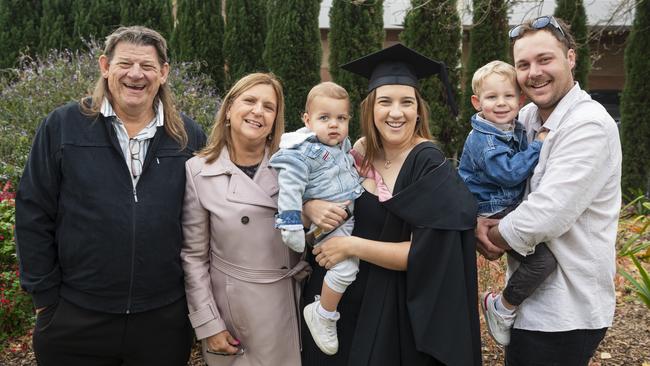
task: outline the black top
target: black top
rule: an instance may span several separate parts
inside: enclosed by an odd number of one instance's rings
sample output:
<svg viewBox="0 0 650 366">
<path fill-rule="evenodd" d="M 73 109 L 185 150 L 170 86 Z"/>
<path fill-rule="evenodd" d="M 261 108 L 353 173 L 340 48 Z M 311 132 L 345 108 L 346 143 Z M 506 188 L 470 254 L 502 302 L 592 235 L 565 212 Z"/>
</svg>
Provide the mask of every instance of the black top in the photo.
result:
<svg viewBox="0 0 650 366">
<path fill-rule="evenodd" d="M 457 175 L 455 170 L 432 143 L 420 143 L 408 156 L 396 181 L 393 198 L 383 203 L 370 193 L 364 193 L 356 202 L 354 235 L 370 239 L 391 242 L 411 241 L 407 271 L 392 271 L 361 261 L 358 278 L 346 291 L 339 306 L 341 317 L 337 324 L 339 339 L 339 352 L 333 356 L 326 356 L 315 346 L 308 330 L 303 326 L 303 366 L 336 365 L 372 366 L 465 365 L 481 365 L 477 301 L 476 260 L 473 231 L 475 224 L 476 202 Z M 312 302 L 314 295 L 320 292 L 325 271 L 315 263 L 314 272 L 304 291 L 304 303 Z"/>
</svg>

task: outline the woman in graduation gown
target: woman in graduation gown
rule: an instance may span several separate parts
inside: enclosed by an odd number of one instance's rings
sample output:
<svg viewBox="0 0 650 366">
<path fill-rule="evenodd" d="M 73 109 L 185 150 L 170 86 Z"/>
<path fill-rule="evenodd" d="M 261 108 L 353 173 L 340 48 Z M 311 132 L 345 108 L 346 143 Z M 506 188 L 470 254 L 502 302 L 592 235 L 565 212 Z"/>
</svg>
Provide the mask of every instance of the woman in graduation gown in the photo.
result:
<svg viewBox="0 0 650 366">
<path fill-rule="evenodd" d="M 454 166 L 432 142 L 428 126 L 427 105 L 418 92 L 418 79 L 437 73 L 447 86 L 445 65 L 427 58 L 404 46 L 398 44 L 342 66 L 347 70 L 369 78 L 369 93 L 361 106 L 362 138 L 354 147 L 362 156 L 362 175 L 375 178 L 364 180 L 366 191 L 355 203 L 355 225 L 353 236 L 333 238 L 313 250 L 313 273 L 303 293 L 303 303 L 310 303 L 320 291 L 325 270 L 348 256 L 358 256 L 361 260 L 358 278 L 346 291 L 339 305 L 340 319 L 337 324 L 339 344 L 339 352 L 331 357 L 321 353 L 314 343 L 303 322 L 303 366 L 339 365 L 360 366 L 481 365 L 479 326 L 477 304 L 477 281 L 474 231 L 477 206 L 474 198 L 458 177 Z M 319 201 L 305 203 L 305 213 L 316 224 L 326 229 L 341 221 L 346 214 L 336 204 Z"/>
</svg>

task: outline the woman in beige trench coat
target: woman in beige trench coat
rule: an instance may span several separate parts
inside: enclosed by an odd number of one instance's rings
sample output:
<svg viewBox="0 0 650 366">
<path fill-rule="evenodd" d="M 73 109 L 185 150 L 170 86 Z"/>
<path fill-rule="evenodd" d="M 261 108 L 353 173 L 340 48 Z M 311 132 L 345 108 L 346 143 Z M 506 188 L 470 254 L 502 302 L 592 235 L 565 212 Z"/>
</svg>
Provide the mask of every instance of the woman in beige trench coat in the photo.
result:
<svg viewBox="0 0 650 366">
<path fill-rule="evenodd" d="M 282 243 L 279 231 L 274 228 L 274 215 L 277 210 L 278 185 L 276 171 L 267 165 L 269 157 L 277 149 L 284 126 L 284 103 L 281 85 L 272 74 L 257 73 L 246 76 L 237 82 L 227 94 L 219 111 L 206 148 L 186 163 L 187 182 L 183 214 L 184 246 L 181 253 L 185 275 L 185 283 L 191 321 L 198 339 L 202 341 L 203 356 L 208 365 L 234 365 L 238 366 L 259 365 L 300 365 L 299 321 L 297 308 L 298 290 L 297 279 L 304 277 L 309 267 Z"/>
</svg>

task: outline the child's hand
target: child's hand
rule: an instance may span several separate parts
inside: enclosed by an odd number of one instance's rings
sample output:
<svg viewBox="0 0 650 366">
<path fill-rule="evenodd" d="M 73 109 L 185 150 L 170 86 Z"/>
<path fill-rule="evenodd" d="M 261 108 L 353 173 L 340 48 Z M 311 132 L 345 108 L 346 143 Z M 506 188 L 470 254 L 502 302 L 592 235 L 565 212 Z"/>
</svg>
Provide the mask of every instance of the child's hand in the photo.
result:
<svg viewBox="0 0 650 366">
<path fill-rule="evenodd" d="M 543 141 L 545 140 L 546 136 L 547 136 L 549 131 L 545 129 L 542 129 L 541 131 L 537 133 L 536 138 L 536 140 Z"/>
</svg>

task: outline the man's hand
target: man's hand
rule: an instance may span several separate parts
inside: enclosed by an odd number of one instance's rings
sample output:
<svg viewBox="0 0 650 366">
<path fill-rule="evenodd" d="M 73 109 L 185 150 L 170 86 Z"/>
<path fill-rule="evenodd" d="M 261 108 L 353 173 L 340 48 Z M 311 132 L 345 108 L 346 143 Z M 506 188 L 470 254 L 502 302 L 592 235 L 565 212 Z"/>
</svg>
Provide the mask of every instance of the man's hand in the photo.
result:
<svg viewBox="0 0 650 366">
<path fill-rule="evenodd" d="M 487 233 L 492 229 L 498 231 L 498 224 L 500 220 L 480 217 L 477 220 L 477 225 L 475 231 L 475 235 L 477 239 L 477 249 L 486 259 L 493 260 L 500 258 L 505 253 L 505 249 L 500 247 L 493 243 Z"/>
</svg>

